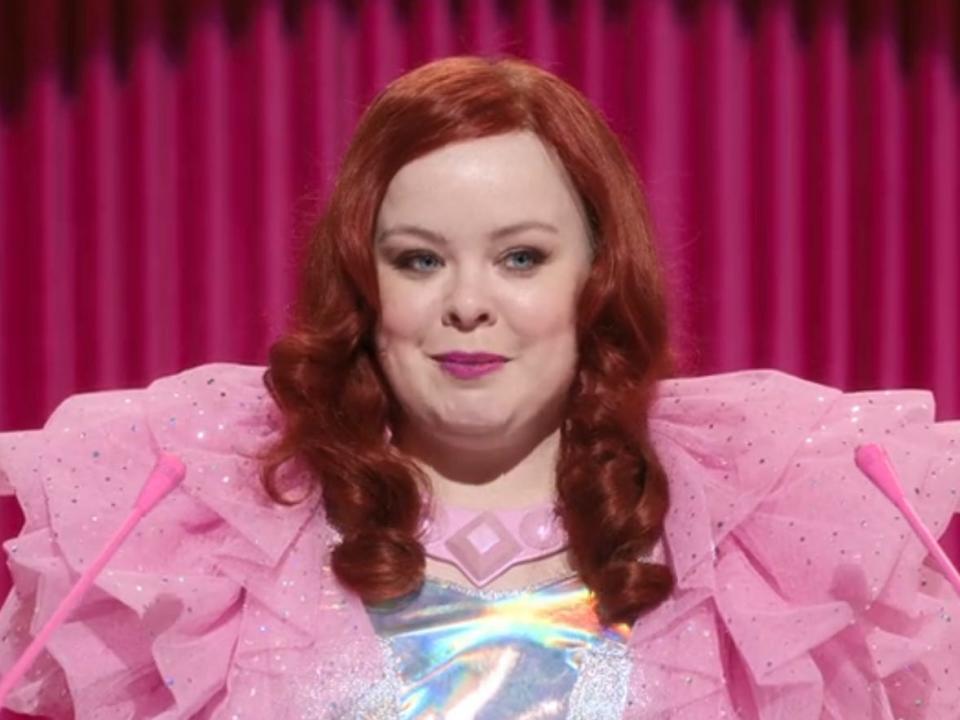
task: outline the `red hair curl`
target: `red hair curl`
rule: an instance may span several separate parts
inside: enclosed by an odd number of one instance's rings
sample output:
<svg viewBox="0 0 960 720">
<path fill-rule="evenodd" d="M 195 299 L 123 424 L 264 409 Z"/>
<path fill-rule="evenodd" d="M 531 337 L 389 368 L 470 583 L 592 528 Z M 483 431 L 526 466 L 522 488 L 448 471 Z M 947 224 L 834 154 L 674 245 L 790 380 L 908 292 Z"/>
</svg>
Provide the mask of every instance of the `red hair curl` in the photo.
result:
<svg viewBox="0 0 960 720">
<path fill-rule="evenodd" d="M 649 443 L 647 417 L 657 382 L 672 372 L 661 269 L 652 244 L 648 214 L 634 169 L 615 135 L 586 99 L 563 80 L 525 61 L 460 56 L 434 61 L 400 77 L 383 90 L 362 116 L 342 164 L 329 203 L 309 241 L 293 329 L 272 346 L 265 381 L 286 420 L 282 436 L 265 458 L 262 477 L 266 490 L 277 502 L 288 502 L 278 488 L 277 470 L 290 459 L 302 459 L 317 479 L 328 520 L 342 536 L 332 553 L 332 568 L 340 582 L 370 604 L 396 598 L 415 590 L 423 582 L 425 558 L 418 536 L 428 481 L 414 463 L 384 439 L 384 428 L 399 416 L 397 402 L 375 359 L 373 336 L 380 306 L 372 244 L 375 219 L 390 180 L 406 163 L 450 143 L 521 130 L 532 131 L 557 152 L 584 204 L 595 249 L 591 271 L 577 304 L 578 370 L 570 389 L 557 466 L 558 514 L 570 538 L 570 559 L 584 583 L 594 591 L 604 622 L 630 622 L 668 597 L 676 582 L 670 567 L 641 560 L 661 536 L 669 501 L 667 479 Z"/>
</svg>

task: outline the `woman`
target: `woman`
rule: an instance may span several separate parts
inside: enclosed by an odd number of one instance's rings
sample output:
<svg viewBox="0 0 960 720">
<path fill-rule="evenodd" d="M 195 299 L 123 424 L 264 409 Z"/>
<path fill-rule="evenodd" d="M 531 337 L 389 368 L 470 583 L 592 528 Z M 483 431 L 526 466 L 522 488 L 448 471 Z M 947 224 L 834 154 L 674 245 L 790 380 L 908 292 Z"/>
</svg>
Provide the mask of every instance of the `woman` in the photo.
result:
<svg viewBox="0 0 960 720">
<path fill-rule="evenodd" d="M 947 718 L 960 703 L 959 601 L 893 507 L 853 466 L 853 447 L 867 441 L 884 443 L 922 517 L 939 535 L 956 507 L 960 427 L 933 423 L 932 397 L 924 392 L 846 394 L 774 371 L 750 371 L 693 379 L 672 379 L 661 278 L 637 181 L 619 142 L 581 95 L 557 78 L 521 61 L 448 58 L 422 67 L 390 84 L 363 116 L 308 252 L 295 326 L 271 351 L 269 369 L 213 364 L 155 381 L 148 389 L 75 396 L 58 408 L 42 431 L 0 436 L 0 467 L 24 508 L 26 527 L 7 546 L 15 587 L 1 610 L 3 667 L 7 669 L 114 529 L 160 450 L 176 452 L 189 468 L 186 482 L 144 521 L 12 697 L 9 708 L 56 718 L 754 718 Z"/>
</svg>

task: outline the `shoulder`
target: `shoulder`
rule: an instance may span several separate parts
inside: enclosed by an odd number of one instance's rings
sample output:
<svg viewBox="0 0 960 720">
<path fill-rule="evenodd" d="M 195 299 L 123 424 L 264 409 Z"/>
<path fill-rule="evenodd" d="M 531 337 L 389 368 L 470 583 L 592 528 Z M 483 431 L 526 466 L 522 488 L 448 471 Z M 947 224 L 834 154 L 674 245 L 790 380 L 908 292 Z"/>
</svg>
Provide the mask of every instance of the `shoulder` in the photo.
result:
<svg viewBox="0 0 960 720">
<path fill-rule="evenodd" d="M 631 642 L 637 664 L 669 690 L 665 698 L 683 698 L 693 718 L 760 705 L 790 716 L 830 707 L 843 717 L 854 717 L 871 707 L 907 707 L 918 692 L 927 704 L 907 716 L 928 719 L 946 716 L 960 699 L 960 691 L 935 680 L 948 672 L 960 672 L 960 663 L 952 649 L 960 636 L 941 616 L 960 612 L 960 602 L 942 575 L 924 562 L 926 551 L 891 504 L 854 465 L 853 452 L 859 444 L 878 443 L 887 450 L 918 513 L 937 536 L 942 534 L 958 505 L 960 482 L 960 423 L 937 423 L 933 394 L 924 390 L 885 390 L 848 393 L 773 370 L 752 370 L 663 382 L 649 419 L 653 443 L 667 474 L 671 498 L 662 547 L 678 578 L 676 595 L 638 622 Z M 698 658 L 670 666 L 678 656 Z M 906 674 L 893 668 L 915 668 Z"/>
<path fill-rule="evenodd" d="M 819 419 L 828 407 L 844 394 L 838 389 L 816 383 L 776 370 L 759 369 L 687 378 L 676 378 L 660 382 L 650 415 L 651 429 L 657 436 L 678 440 L 694 435 L 709 438 L 713 436 L 734 447 L 757 438 L 751 436 L 767 434 L 773 436 L 793 430 L 801 433 Z"/>
<path fill-rule="evenodd" d="M 53 520 L 76 516 L 75 506 L 103 518 L 128 510 L 160 451 L 175 454 L 187 465 L 187 475 L 181 486 L 150 515 L 154 522 L 170 520 L 179 513 L 197 514 L 209 510 L 242 526 L 270 521 L 270 532 L 251 533 L 269 554 L 277 554 L 303 519 L 303 509 L 275 508 L 260 486 L 260 456 L 279 435 L 283 420 L 264 385 L 262 367 L 220 363 L 199 366 L 156 379 L 144 388 L 106 391 L 73 395 L 59 405 L 40 431 L 0 434 L 0 466 L 25 509 L 28 522 L 52 515 Z M 306 486 L 310 479 L 301 473 L 296 478 Z"/>
<path fill-rule="evenodd" d="M 109 390 L 75 394 L 65 399 L 54 411 L 44 426 L 44 430 L 59 430 L 69 434 L 71 425 L 107 423 L 116 418 L 141 415 L 162 431 L 164 423 L 173 430 L 181 419 L 195 425 L 207 413 L 235 419 L 243 417 L 264 421 L 276 420 L 276 409 L 263 382 L 265 367 L 225 363 L 212 363 L 189 368 L 176 373 L 156 378 L 145 387 Z M 157 422 L 162 414 L 168 410 L 173 412 L 165 418 L 165 423 Z"/>
<path fill-rule="evenodd" d="M 24 509 L 26 522 L 19 536 L 6 542 L 14 587 L 0 611 L 0 661 L 7 667 L 43 625 L 67 590 L 109 540 L 130 509 L 159 452 L 178 454 L 188 468 L 184 482 L 139 523 L 74 613 L 75 620 L 58 629 L 40 660 L 34 682 L 22 685 L 10 698 L 12 708 L 64 716 L 68 708 L 78 716 L 119 717 L 187 717 L 219 703 L 235 711 L 257 692 L 267 700 L 276 690 L 279 665 L 306 666 L 307 649 L 321 653 L 360 642 L 355 629 L 363 610 L 323 567 L 335 534 L 323 518 L 317 492 L 295 507 L 275 505 L 261 487 L 259 453 L 278 436 L 281 419 L 262 381 L 263 368 L 216 363 L 157 379 L 146 388 L 74 395 L 59 406 L 41 431 L 0 434 L 0 467 Z M 308 486 L 312 479 L 293 464 L 285 469 L 288 485 Z M 369 648 L 359 647 L 355 667 L 375 668 Z"/>
</svg>

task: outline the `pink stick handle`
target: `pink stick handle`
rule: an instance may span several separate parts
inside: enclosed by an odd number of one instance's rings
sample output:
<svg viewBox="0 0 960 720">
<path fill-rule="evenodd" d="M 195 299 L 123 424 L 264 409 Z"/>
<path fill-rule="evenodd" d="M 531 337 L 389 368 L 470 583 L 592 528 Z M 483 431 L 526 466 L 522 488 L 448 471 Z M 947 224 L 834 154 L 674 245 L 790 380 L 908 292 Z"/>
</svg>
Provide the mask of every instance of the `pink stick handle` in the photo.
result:
<svg viewBox="0 0 960 720">
<path fill-rule="evenodd" d="M 956 590 L 960 595 L 960 574 L 930 530 L 923 522 L 907 499 L 899 482 L 890 460 L 883 448 L 874 444 L 867 444 L 857 448 L 855 452 L 855 461 L 860 470 L 865 473 L 883 493 L 897 506 L 922 542 L 938 563 L 946 576 Z"/>
<path fill-rule="evenodd" d="M 185 474 L 184 464 L 174 456 L 162 453 L 149 476 L 134 508 L 100 553 L 85 571 L 56 609 L 48 621 L 0 682 L 0 708 L 4 705 L 7 696 L 24 675 L 46 645 L 50 636 L 66 619 L 92 585 L 94 581 L 144 515 L 182 480 Z"/>
</svg>

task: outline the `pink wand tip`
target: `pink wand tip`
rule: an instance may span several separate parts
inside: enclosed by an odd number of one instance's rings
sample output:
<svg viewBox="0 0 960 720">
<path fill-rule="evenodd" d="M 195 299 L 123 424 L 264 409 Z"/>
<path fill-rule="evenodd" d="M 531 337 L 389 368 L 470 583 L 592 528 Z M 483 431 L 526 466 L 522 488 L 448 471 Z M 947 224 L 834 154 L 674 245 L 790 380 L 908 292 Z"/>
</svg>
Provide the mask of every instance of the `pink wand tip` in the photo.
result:
<svg viewBox="0 0 960 720">
<path fill-rule="evenodd" d="M 855 448 L 855 462 L 858 467 L 896 506 L 900 507 L 904 499 L 903 491 L 897 480 L 891 461 L 884 450 L 877 444 L 866 444 Z"/>
<path fill-rule="evenodd" d="M 161 453 L 135 503 L 135 507 L 145 514 L 151 509 L 171 491 L 184 479 L 186 471 L 184 464 L 179 458 L 171 454 Z"/>
</svg>

